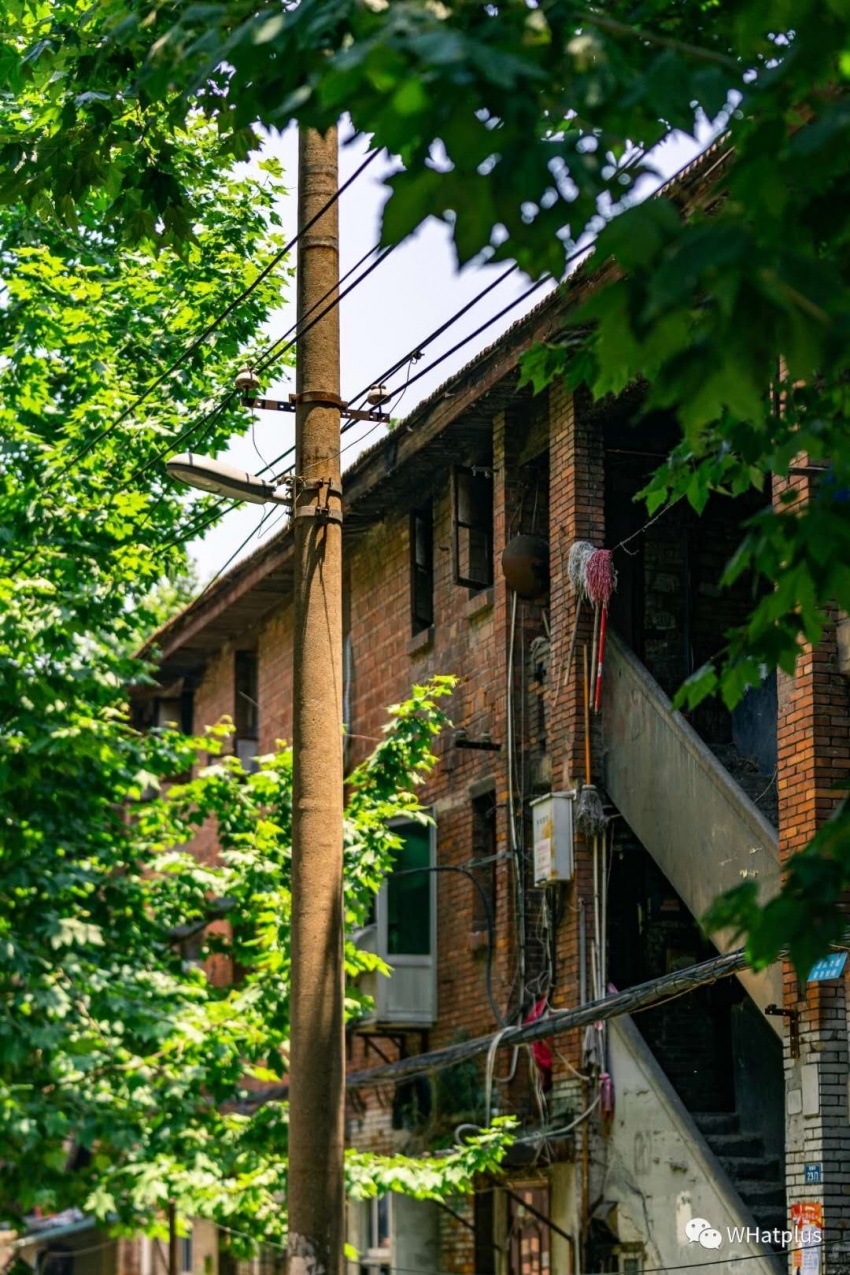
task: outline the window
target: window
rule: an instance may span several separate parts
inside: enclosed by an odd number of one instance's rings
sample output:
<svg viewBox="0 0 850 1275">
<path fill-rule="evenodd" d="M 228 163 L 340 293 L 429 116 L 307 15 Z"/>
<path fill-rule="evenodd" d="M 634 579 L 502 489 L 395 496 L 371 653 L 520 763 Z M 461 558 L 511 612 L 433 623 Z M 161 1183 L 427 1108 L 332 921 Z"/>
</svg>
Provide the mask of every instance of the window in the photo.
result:
<svg viewBox="0 0 850 1275">
<path fill-rule="evenodd" d="M 454 516 L 454 582 L 476 591 L 490 586 L 493 581 L 493 494 L 492 473 L 488 468 L 477 467 L 456 467 L 453 474 Z"/>
<path fill-rule="evenodd" d="M 393 967 L 389 978 L 370 970 L 359 977 L 359 988 L 374 1001 L 373 1007 L 361 1022 L 362 1028 L 378 1024 L 411 1027 L 430 1026 L 436 1019 L 436 873 L 424 869 L 434 866 L 436 843 L 434 826 L 421 824 L 412 820 L 393 820 L 392 831 L 402 840 L 393 867 L 376 898 L 374 915 L 355 936 L 359 948 L 378 955 Z"/>
<path fill-rule="evenodd" d="M 178 1262 L 179 1270 L 185 1275 L 190 1275 L 193 1269 L 193 1243 L 191 1229 L 187 1234 L 178 1238 Z"/>
<path fill-rule="evenodd" d="M 550 1275 L 550 1230 L 545 1218 L 549 1217 L 549 1186 L 514 1187 L 508 1200 L 509 1230 L 509 1275 Z"/>
<path fill-rule="evenodd" d="M 431 954 L 432 915 L 431 910 L 433 874 L 427 870 L 431 863 L 431 832 L 429 827 L 416 823 L 408 823 L 394 830 L 402 837 L 402 844 L 387 882 L 387 954 L 390 959 L 397 956 L 427 956 Z"/>
<path fill-rule="evenodd" d="M 254 769 L 259 737 L 258 670 L 257 653 L 253 650 L 240 650 L 235 653 L 234 674 L 234 704 L 235 750 L 246 769 Z"/>
<path fill-rule="evenodd" d="M 492 1189 L 478 1192 L 474 1195 L 474 1221 L 475 1269 L 478 1275 L 496 1275 L 496 1258 L 498 1250 L 495 1242 L 494 1193 Z"/>
<path fill-rule="evenodd" d="M 360 1275 L 390 1275 L 391 1267 L 390 1196 L 385 1194 L 363 1202 L 362 1206 L 365 1212 L 363 1233 L 364 1247 L 360 1262 Z"/>
<path fill-rule="evenodd" d="M 410 526 L 411 592 L 411 613 L 412 631 L 414 635 L 431 627 L 434 617 L 433 601 L 434 589 L 433 526 L 433 508 L 429 506 L 412 510 Z"/>
<path fill-rule="evenodd" d="M 177 693 L 155 698 L 154 717 L 154 723 L 156 727 L 177 730 L 186 735 L 191 735 L 193 731 L 193 723 L 194 711 L 192 690 L 185 687 Z"/>
<path fill-rule="evenodd" d="M 472 920 L 472 931 L 477 932 L 486 932 L 488 924 L 488 910 L 491 924 L 495 922 L 496 888 L 496 814 L 495 791 L 491 790 L 474 798 L 472 802 L 472 856 L 474 860 L 490 859 L 492 861 L 473 868 L 473 872 L 478 888 L 473 887 Z"/>
</svg>

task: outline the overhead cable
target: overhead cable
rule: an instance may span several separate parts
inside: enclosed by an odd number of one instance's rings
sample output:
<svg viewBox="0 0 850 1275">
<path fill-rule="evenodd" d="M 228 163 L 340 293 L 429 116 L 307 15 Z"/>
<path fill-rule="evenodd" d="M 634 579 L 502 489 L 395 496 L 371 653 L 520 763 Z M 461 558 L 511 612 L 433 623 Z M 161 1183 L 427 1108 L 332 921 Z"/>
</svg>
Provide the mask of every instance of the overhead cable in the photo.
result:
<svg viewBox="0 0 850 1275">
<path fill-rule="evenodd" d="M 320 220 L 362 173 L 378 156 L 380 152 L 376 150 L 371 152 L 355 171 L 333 194 L 326 202 L 272 258 L 249 285 L 235 298 L 184 348 L 176 359 L 151 382 L 140 395 L 111 422 L 79 449 L 58 472 L 52 476 L 51 483 L 60 478 L 130 415 L 202 345 L 221 325 L 229 315 L 253 293 L 260 284 L 291 251 L 308 229 Z"/>
<path fill-rule="evenodd" d="M 557 1011 L 547 1017 L 501 1031 L 499 1049 L 530 1043 L 582 1026 L 636 1012 L 737 973 L 747 966 L 745 951 L 741 949 L 656 978 L 573 1009 Z M 353 1090 L 441 1070 L 487 1052 L 493 1035 L 488 1035 L 363 1071 L 348 1074 L 346 1087 Z"/>
</svg>

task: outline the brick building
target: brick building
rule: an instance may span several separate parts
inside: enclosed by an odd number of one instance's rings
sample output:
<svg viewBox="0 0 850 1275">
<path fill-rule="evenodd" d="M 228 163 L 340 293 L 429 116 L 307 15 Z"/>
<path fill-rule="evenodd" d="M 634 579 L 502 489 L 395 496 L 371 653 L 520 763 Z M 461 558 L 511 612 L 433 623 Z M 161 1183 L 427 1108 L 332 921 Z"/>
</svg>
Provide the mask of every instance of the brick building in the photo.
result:
<svg viewBox="0 0 850 1275">
<path fill-rule="evenodd" d="M 518 359 L 535 340 L 558 340 L 567 309 L 595 283 L 585 274 L 514 326 L 351 467 L 345 478 L 345 709 L 349 766 L 367 754 L 385 719 L 385 707 L 432 673 L 461 675 L 449 709 L 455 726 L 438 741 L 439 760 L 422 798 L 435 818 L 432 836 L 405 828 L 401 866 L 437 864 L 471 869 L 481 890 L 460 872 L 425 873 L 387 882 L 363 942 L 387 957 L 395 973 L 374 986 L 375 1013 L 348 1033 L 350 1069 L 444 1046 L 694 964 L 715 951 L 695 922 L 718 891 L 755 876 L 766 896 L 778 888 L 781 864 L 830 815 L 848 759 L 848 693 L 834 631 L 802 657 L 795 679 L 768 679 L 731 715 L 712 703 L 686 719 L 670 712 L 668 694 L 722 644 L 724 632 L 747 611 L 750 583 L 721 592 L 718 581 L 743 519 L 772 497 L 770 491 L 711 501 L 700 519 L 680 506 L 651 521 L 633 499 L 675 436 L 672 420 L 639 417 L 640 387 L 595 407 L 556 384 L 538 399 L 518 386 Z M 348 1137 L 354 1146 L 421 1153 L 461 1125 L 483 1123 L 486 1108 L 518 1114 L 522 1130 L 504 1175 L 449 1211 L 398 1197 L 351 1208 L 350 1232 L 363 1272 L 413 1271 L 467 1275 L 638 1271 L 747 1260 L 746 1271 L 781 1270 L 782 1261 L 758 1232 L 787 1228 L 790 1218 L 825 1219 L 827 1245 L 789 1258 L 809 1272 L 844 1270 L 843 1228 L 850 1220 L 846 989 L 842 978 L 804 985 L 776 968 L 716 983 L 627 1019 L 559 1036 L 548 1050 L 497 1053 L 491 1072 L 469 1063 L 421 1080 L 349 1095 Z M 246 759 L 291 736 L 292 642 L 292 539 L 287 529 L 223 577 L 157 635 L 161 696 L 171 718 L 178 700 L 198 728 L 233 716 L 237 748 Z M 592 717 L 590 766 L 610 818 L 603 838 L 571 838 L 559 881 L 536 882 L 532 803 L 549 793 L 574 794 L 585 779 L 582 665 L 593 635 L 589 610 L 579 617 L 577 656 L 567 670 L 576 605 L 567 570 L 570 546 L 580 539 L 614 548 L 617 573 L 600 713 Z M 522 598 L 507 582 L 501 560 L 508 545 L 525 557 L 549 554 Z M 701 1217 L 721 1234 L 714 1261 L 688 1224 Z"/>
</svg>

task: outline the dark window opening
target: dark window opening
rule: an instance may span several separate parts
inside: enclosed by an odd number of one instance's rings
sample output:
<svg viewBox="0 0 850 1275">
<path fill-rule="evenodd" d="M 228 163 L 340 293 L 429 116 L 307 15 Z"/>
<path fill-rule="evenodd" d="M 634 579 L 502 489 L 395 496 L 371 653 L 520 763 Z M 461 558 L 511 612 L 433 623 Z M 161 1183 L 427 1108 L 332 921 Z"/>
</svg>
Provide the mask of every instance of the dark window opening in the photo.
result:
<svg viewBox="0 0 850 1275">
<path fill-rule="evenodd" d="M 403 840 L 387 883 L 387 956 L 431 956 L 432 944 L 431 936 L 432 928 L 431 905 L 432 892 L 431 873 L 425 869 L 431 867 L 431 828 L 414 822 L 392 829 Z"/>
<path fill-rule="evenodd" d="M 193 734 L 194 716 L 194 698 L 192 690 L 184 688 L 179 694 L 160 697 L 155 699 L 154 720 L 154 725 L 159 728 L 176 730 L 183 734 L 189 735 Z"/>
<path fill-rule="evenodd" d="M 494 1235 L 494 1194 L 491 1189 L 474 1194 L 474 1220 L 475 1270 L 481 1275 L 496 1275 L 496 1256 L 497 1252 Z"/>
<path fill-rule="evenodd" d="M 235 653 L 235 710 L 234 715 L 237 737 L 247 739 L 259 739 L 258 668 L 257 653 L 252 650 L 242 650 Z"/>
<path fill-rule="evenodd" d="M 234 702 L 235 752 L 248 770 L 253 768 L 258 748 L 259 728 L 258 677 L 258 662 L 256 650 L 240 650 L 235 653 L 234 672 Z"/>
<path fill-rule="evenodd" d="M 488 927 L 488 913 L 490 924 L 495 924 L 496 892 L 496 814 L 495 791 L 491 791 L 472 799 L 472 857 L 475 861 L 489 859 L 490 862 L 482 863 L 473 869 L 474 876 L 479 888 L 473 888 L 472 921 L 472 930 L 476 932 L 486 931 Z"/>
<path fill-rule="evenodd" d="M 469 468 L 455 467 L 454 474 L 454 577 L 456 583 L 476 591 L 489 587 L 493 581 L 493 493 L 492 474 L 490 470 L 478 466 Z"/>
<path fill-rule="evenodd" d="M 412 630 L 414 635 L 431 627 L 434 619 L 434 565 L 433 542 L 433 510 L 431 505 L 412 510 L 410 528 L 411 591 L 411 610 Z"/>
</svg>

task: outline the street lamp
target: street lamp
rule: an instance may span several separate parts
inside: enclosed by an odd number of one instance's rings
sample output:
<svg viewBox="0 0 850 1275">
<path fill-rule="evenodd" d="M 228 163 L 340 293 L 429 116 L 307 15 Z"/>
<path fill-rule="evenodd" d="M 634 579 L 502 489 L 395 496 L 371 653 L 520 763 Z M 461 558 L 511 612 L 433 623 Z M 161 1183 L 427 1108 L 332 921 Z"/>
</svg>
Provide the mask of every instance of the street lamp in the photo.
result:
<svg viewBox="0 0 850 1275">
<path fill-rule="evenodd" d="M 211 458 L 199 457 L 191 453 L 172 456 L 166 463 L 167 472 L 173 477 L 189 486 L 230 498 L 257 504 L 276 503 L 289 503 L 290 498 L 286 487 L 265 480 L 255 475 Z"/>
</svg>

